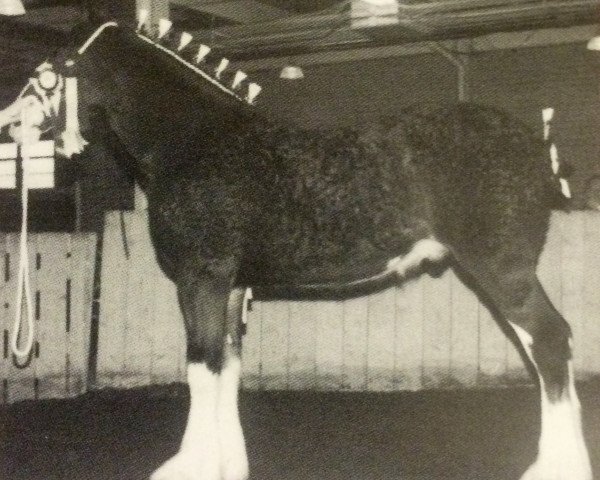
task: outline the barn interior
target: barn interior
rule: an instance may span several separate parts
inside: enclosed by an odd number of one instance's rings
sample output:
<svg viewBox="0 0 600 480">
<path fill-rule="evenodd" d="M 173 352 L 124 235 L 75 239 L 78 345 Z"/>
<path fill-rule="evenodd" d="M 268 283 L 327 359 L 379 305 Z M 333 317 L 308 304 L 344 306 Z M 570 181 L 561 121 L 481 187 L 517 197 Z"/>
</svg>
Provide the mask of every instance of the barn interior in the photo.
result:
<svg viewBox="0 0 600 480">
<path fill-rule="evenodd" d="M 600 296 L 600 140 L 597 132 L 600 125 L 600 2 L 594 0 L 271 0 L 104 0 L 90 3 L 103 17 L 134 26 L 138 9 L 148 9 L 153 22 L 169 17 L 176 32 L 186 31 L 230 61 L 229 69 L 241 69 L 263 88 L 256 105 L 280 121 L 320 128 L 367 124 L 417 102 L 442 104 L 465 101 L 494 106 L 510 113 L 543 137 L 542 109 L 553 108 L 552 133 L 561 159 L 572 166 L 569 182 L 572 197 L 568 211 L 555 211 L 538 272 L 550 299 L 573 327 L 576 371 L 583 410 L 583 424 L 594 470 L 600 475 Z M 427 275 L 367 297 L 334 301 L 253 301 L 244 340 L 241 409 L 254 479 L 517 479 L 535 457 L 539 423 L 538 392 L 518 350 L 504 335 L 485 305 L 450 269 L 437 277 Z M 189 401 L 185 381 L 185 339 L 174 288 L 156 265 L 147 229 L 147 200 L 106 149 L 91 143 L 76 166 L 56 158 L 53 187 L 30 191 L 28 220 L 30 279 L 36 315 L 33 351 L 24 360 L 11 353 L 18 276 L 22 209 L 20 189 L 0 186 L 0 329 L 3 333 L 3 354 L 0 358 L 0 463 L 6 479 L 144 479 L 177 449 Z M 86 3 L 69 0 L 0 0 L 0 110 L 12 103 L 35 68 L 53 54 L 88 13 Z M 0 132 L 0 145 L 13 142 L 6 128 Z"/>
</svg>

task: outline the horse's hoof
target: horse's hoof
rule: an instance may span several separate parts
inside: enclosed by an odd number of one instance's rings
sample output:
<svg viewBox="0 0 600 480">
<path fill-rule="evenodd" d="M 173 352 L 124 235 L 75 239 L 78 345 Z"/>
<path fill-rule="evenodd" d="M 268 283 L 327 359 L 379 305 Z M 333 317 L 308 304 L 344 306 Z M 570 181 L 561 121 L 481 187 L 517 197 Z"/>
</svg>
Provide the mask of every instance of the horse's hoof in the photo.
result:
<svg viewBox="0 0 600 480">
<path fill-rule="evenodd" d="M 220 480 L 219 467 L 218 463 L 212 462 L 201 462 L 196 454 L 180 452 L 159 467 L 151 476 L 149 480 Z"/>
<path fill-rule="evenodd" d="M 570 462 L 563 455 L 556 458 L 543 460 L 539 459 L 529 468 L 521 478 L 521 480 L 594 480 L 589 462 L 584 461 L 578 462 Z"/>
<path fill-rule="evenodd" d="M 221 480 L 247 480 L 249 476 L 249 471 L 248 462 L 246 458 L 245 451 L 243 455 L 232 455 L 228 457 L 227 453 L 222 451 L 221 454 L 222 455 L 221 462 L 222 462 L 221 469 Z"/>
</svg>

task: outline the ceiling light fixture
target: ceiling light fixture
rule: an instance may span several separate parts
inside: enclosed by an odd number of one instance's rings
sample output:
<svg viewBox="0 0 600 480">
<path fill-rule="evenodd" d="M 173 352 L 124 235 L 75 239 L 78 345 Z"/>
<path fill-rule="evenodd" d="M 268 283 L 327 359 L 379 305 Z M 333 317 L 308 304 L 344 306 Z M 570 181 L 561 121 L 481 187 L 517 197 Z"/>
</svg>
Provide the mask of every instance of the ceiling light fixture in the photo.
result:
<svg viewBox="0 0 600 480">
<path fill-rule="evenodd" d="M 589 40 L 587 44 L 587 49 L 590 50 L 599 51 L 600 49 L 600 35 L 596 35 Z"/>
<path fill-rule="evenodd" d="M 351 0 L 350 14 L 353 28 L 371 28 L 386 25 L 391 25 L 399 23 L 399 5 L 398 0 Z"/>
<path fill-rule="evenodd" d="M 302 68 L 298 66 L 290 65 L 285 65 L 282 69 L 279 75 L 281 79 L 290 80 L 296 80 L 304 78 L 304 74 Z"/>
<path fill-rule="evenodd" d="M 0 0 L 0 15 L 13 16 L 22 15 L 26 13 L 23 3 L 19 0 Z"/>
</svg>

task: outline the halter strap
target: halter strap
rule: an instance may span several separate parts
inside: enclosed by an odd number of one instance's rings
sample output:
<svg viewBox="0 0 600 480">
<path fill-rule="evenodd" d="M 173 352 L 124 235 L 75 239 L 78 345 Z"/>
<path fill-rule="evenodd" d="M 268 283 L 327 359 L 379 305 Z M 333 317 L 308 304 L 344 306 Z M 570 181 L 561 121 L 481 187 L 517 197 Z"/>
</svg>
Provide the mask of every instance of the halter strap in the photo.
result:
<svg viewBox="0 0 600 480">
<path fill-rule="evenodd" d="M 78 50 L 78 54 L 83 54 L 86 50 L 97 38 L 106 28 L 111 27 L 118 27 L 118 23 L 111 21 L 103 24 L 94 32 Z"/>
</svg>

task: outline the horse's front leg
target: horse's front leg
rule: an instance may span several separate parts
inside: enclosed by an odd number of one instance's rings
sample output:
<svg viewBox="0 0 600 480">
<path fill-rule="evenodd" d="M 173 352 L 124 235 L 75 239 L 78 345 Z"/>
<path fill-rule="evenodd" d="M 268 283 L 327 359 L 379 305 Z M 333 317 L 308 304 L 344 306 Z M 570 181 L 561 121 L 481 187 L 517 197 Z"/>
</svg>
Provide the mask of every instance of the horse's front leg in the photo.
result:
<svg viewBox="0 0 600 480">
<path fill-rule="evenodd" d="M 179 451 L 152 475 L 152 480 L 245 480 L 248 475 L 248 465 L 237 405 L 237 397 L 240 371 L 239 340 L 238 328 L 230 329 L 227 324 L 234 324 L 233 318 L 241 312 L 243 295 L 234 291 L 230 302 L 229 279 L 222 278 L 190 276 L 178 282 L 178 296 L 186 324 L 188 347 L 188 381 L 190 392 L 190 406 L 187 423 Z"/>
</svg>

